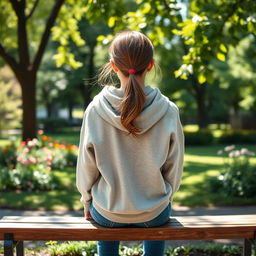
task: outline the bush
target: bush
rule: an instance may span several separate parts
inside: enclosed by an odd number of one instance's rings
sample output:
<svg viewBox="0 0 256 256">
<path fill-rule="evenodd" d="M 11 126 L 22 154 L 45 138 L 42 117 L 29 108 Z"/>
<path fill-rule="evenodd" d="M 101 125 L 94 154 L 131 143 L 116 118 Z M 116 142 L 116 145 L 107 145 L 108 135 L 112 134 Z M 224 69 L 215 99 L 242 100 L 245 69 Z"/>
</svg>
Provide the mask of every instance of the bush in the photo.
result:
<svg viewBox="0 0 256 256">
<path fill-rule="evenodd" d="M 201 130 L 197 132 L 184 132 L 185 138 L 185 144 L 188 145 L 209 145 L 213 143 L 214 137 L 212 133 L 208 130 Z"/>
<path fill-rule="evenodd" d="M 255 196 L 256 192 L 256 166 L 253 166 L 250 162 L 250 158 L 256 155 L 247 149 L 243 148 L 239 150 L 235 150 L 235 146 L 233 144 L 232 146 L 228 146 L 218 152 L 219 155 L 222 154 L 229 156 L 224 158 L 224 171 L 215 179 L 210 182 L 210 186 L 212 191 L 218 191 L 222 190 L 226 195 L 251 198 Z"/>
<path fill-rule="evenodd" d="M 34 191 L 53 190 L 59 186 L 59 182 L 54 175 L 50 171 L 42 169 L 43 170 L 37 170 L 33 171 L 28 169 L 11 169 L 3 168 L 0 172 L 0 191 L 3 190 L 13 190 Z"/>
<path fill-rule="evenodd" d="M 221 255 L 230 256 L 240 256 L 242 252 L 241 247 L 232 245 L 208 244 L 197 246 L 187 245 L 189 246 L 182 246 L 174 248 L 175 247 L 169 247 L 165 249 L 165 256 L 188 256 L 192 255 L 203 256 L 223 256 Z M 85 255 L 88 256 L 92 256 L 97 255 L 97 246 L 96 242 L 69 242 L 59 243 L 55 241 L 51 241 L 45 244 L 49 245 L 48 246 L 48 250 L 51 256 L 81 256 Z M 119 255 L 124 256 L 142 256 L 143 252 L 141 244 L 136 246 L 130 247 L 124 246 L 120 246 Z"/>
<path fill-rule="evenodd" d="M 56 132 L 60 129 L 68 126 L 69 125 L 68 120 L 61 118 L 45 118 L 43 119 L 39 119 L 38 121 L 39 125 L 43 126 L 44 131 L 47 132 Z"/>
<path fill-rule="evenodd" d="M 15 165 L 16 167 L 17 159 L 16 147 L 14 143 L 11 144 L 5 147 L 1 148 L 0 149 L 0 168 L 3 167 L 8 167 L 13 168 Z"/>
<path fill-rule="evenodd" d="M 53 139 L 42 134 L 43 133 L 40 129 L 40 135 L 39 140 L 37 139 L 29 140 L 21 142 L 17 147 L 14 145 L 9 145 L 1 149 L 0 154 L 0 190 L 22 190 L 27 191 L 50 190 L 58 188 L 60 183 L 54 176 L 53 169 L 61 170 L 69 166 L 76 166 L 77 150 L 77 146 L 64 143 L 60 143 L 57 141 L 51 141 Z"/>
<path fill-rule="evenodd" d="M 243 130 L 229 130 L 231 131 L 227 131 L 222 134 L 218 141 L 222 144 L 233 144 L 231 143 L 238 144 L 252 144 L 256 143 L 256 133 L 255 131 Z"/>
</svg>

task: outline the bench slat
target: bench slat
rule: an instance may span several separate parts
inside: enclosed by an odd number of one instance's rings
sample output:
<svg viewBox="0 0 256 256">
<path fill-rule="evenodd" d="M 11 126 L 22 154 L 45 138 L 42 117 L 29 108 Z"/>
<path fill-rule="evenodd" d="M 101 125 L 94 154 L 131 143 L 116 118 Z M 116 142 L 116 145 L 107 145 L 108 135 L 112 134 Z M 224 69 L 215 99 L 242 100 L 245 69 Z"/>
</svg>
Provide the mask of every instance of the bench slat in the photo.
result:
<svg viewBox="0 0 256 256">
<path fill-rule="evenodd" d="M 82 217 L 45 216 L 8 216 L 0 219 L 0 240 L 3 240 L 4 233 L 14 233 L 14 240 L 30 240 L 32 241 L 49 240 L 122 240 L 126 241 L 133 240 L 200 240 L 234 238 L 244 238 L 253 239 L 256 232 L 256 215 L 225 215 L 223 216 L 177 216 L 170 218 L 170 222 L 162 227 L 150 228 L 105 228 L 98 225 L 94 222 L 87 221 Z"/>
<path fill-rule="evenodd" d="M 234 238 L 246 238 L 250 239 L 254 237 L 255 230 L 248 227 L 237 227 L 225 228 L 221 227 L 201 228 L 191 228 L 175 227 L 171 228 L 167 227 L 155 228 L 90 228 L 71 229 L 63 228 L 62 229 L 56 228 L 46 229 L 38 228 L 31 229 L 21 228 L 10 228 L 2 229 L 0 235 L 0 240 L 3 240 L 3 233 L 14 233 L 14 240 L 27 240 L 31 241 L 50 240 L 83 240 L 87 241 L 92 240 L 120 240 L 124 241 L 135 240 L 199 240 Z"/>
</svg>

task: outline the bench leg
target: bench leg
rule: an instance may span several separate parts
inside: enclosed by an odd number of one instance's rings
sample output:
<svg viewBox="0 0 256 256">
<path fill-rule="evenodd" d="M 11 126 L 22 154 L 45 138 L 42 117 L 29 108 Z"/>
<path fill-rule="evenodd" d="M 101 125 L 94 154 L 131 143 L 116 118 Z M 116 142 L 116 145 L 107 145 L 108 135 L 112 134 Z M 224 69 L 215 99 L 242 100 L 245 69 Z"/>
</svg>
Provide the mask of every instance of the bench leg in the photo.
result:
<svg viewBox="0 0 256 256">
<path fill-rule="evenodd" d="M 251 256 L 252 254 L 252 240 L 248 239 L 244 239 L 244 245 L 243 252 L 243 256 Z"/>
<path fill-rule="evenodd" d="M 16 246 L 16 255 L 19 256 L 24 256 L 24 250 L 23 241 L 14 241 L 14 238 L 12 233 L 8 233 L 4 234 L 4 256 L 14 256 L 14 249 Z"/>
<path fill-rule="evenodd" d="M 16 245 L 16 255 L 19 256 L 24 256 L 24 250 L 23 241 L 18 241 Z"/>
<path fill-rule="evenodd" d="M 14 247 L 13 234 L 7 233 L 5 234 L 4 235 L 4 256 L 13 256 L 14 254 L 13 249 L 14 251 Z"/>
</svg>

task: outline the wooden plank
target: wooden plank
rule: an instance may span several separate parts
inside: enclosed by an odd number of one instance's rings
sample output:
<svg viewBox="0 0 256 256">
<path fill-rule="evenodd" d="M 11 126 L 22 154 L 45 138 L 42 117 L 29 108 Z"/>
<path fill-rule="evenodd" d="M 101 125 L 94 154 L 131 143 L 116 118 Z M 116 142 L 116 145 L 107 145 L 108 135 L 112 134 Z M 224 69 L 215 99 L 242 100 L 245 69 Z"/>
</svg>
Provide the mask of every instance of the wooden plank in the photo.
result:
<svg viewBox="0 0 256 256">
<path fill-rule="evenodd" d="M 167 227 L 155 228 L 97 228 L 66 229 L 64 228 L 60 229 L 56 228 L 46 229 L 36 228 L 32 229 L 12 228 L 1 229 L 0 240 L 3 240 L 3 233 L 14 233 L 14 240 L 21 240 L 38 241 L 43 240 L 87 240 L 85 241 L 94 240 L 121 240 L 125 241 L 134 240 L 199 240 L 234 238 L 253 238 L 254 236 L 255 230 L 248 227 L 244 227 L 222 228 L 218 227 L 214 228 L 171 228 Z"/>
<path fill-rule="evenodd" d="M 43 240 L 115 240 L 117 239 L 126 241 L 131 240 L 189 240 L 198 239 L 202 240 L 213 239 L 238 238 L 253 238 L 256 231 L 256 215 L 246 215 L 228 216 L 183 216 L 171 218 L 169 223 L 161 227 L 153 228 L 136 228 L 132 227 L 126 228 L 107 228 L 101 227 L 94 222 L 90 222 L 81 217 L 41 216 L 37 217 L 23 216 L 6 216 L 0 220 L 0 239 L 3 239 L 4 233 L 14 233 L 15 240 L 30 240 L 34 241 Z"/>
<path fill-rule="evenodd" d="M 236 225 L 240 223 L 246 223 L 256 225 L 256 214 L 254 215 L 231 215 L 225 216 L 227 215 L 217 216 L 179 216 L 171 217 L 170 220 L 172 222 L 176 221 L 181 223 L 190 225 L 191 224 L 195 225 L 196 224 L 200 225 L 200 223 L 219 224 L 217 225 L 224 224 L 234 224 Z M 89 222 L 83 217 L 77 217 L 49 216 L 38 216 L 40 217 L 32 216 L 6 216 L 0 219 L 0 223 L 33 223 L 61 223 L 65 224 L 66 223 L 70 224 L 74 223 L 79 223 L 83 224 Z"/>
<path fill-rule="evenodd" d="M 10 223 L 6 222 L 8 223 L 0 223 L 0 230 L 3 228 L 26 228 L 28 229 L 39 228 L 43 229 L 48 228 L 46 229 L 56 228 L 63 229 L 61 228 L 68 229 L 75 229 L 83 227 L 84 228 L 91 228 L 91 226 L 96 224 L 95 222 L 75 223 L 49 223 L 51 222 L 43 223 Z M 256 225 L 253 223 L 235 223 L 237 224 L 232 223 L 232 224 L 228 223 L 224 224 L 220 223 L 194 223 L 196 224 L 189 223 L 189 224 L 173 221 L 171 221 L 166 225 L 171 228 L 176 227 L 191 228 L 195 227 L 200 228 L 221 227 L 225 228 L 240 227 L 248 227 L 255 228 L 256 230 Z"/>
</svg>

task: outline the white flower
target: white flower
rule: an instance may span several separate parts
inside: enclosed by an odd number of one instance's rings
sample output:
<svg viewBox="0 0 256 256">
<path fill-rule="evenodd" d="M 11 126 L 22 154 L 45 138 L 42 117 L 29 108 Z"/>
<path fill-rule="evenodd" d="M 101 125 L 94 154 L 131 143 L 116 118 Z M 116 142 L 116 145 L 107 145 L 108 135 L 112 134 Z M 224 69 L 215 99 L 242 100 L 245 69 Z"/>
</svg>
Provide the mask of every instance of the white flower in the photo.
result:
<svg viewBox="0 0 256 256">
<path fill-rule="evenodd" d="M 35 138 L 31 141 L 35 144 L 34 145 L 35 147 L 38 143 L 38 140 Z"/>
<path fill-rule="evenodd" d="M 219 175 L 218 178 L 218 180 L 222 180 L 220 181 L 224 180 L 224 175 Z"/>
<path fill-rule="evenodd" d="M 248 149 L 244 148 L 242 148 L 240 152 L 242 155 L 247 155 L 248 151 L 249 153 Z"/>
<path fill-rule="evenodd" d="M 27 146 L 29 147 L 33 147 L 34 145 L 33 141 L 28 141 Z"/>
<path fill-rule="evenodd" d="M 241 155 L 239 150 L 234 150 L 236 151 L 231 151 L 228 156 L 231 158 L 239 157 Z"/>
<path fill-rule="evenodd" d="M 219 150 L 217 153 L 217 155 L 219 155 L 223 154 L 223 150 Z"/>
<path fill-rule="evenodd" d="M 232 151 L 235 147 L 235 145 L 229 145 L 231 146 L 227 146 L 223 149 L 226 151 Z"/>
</svg>

